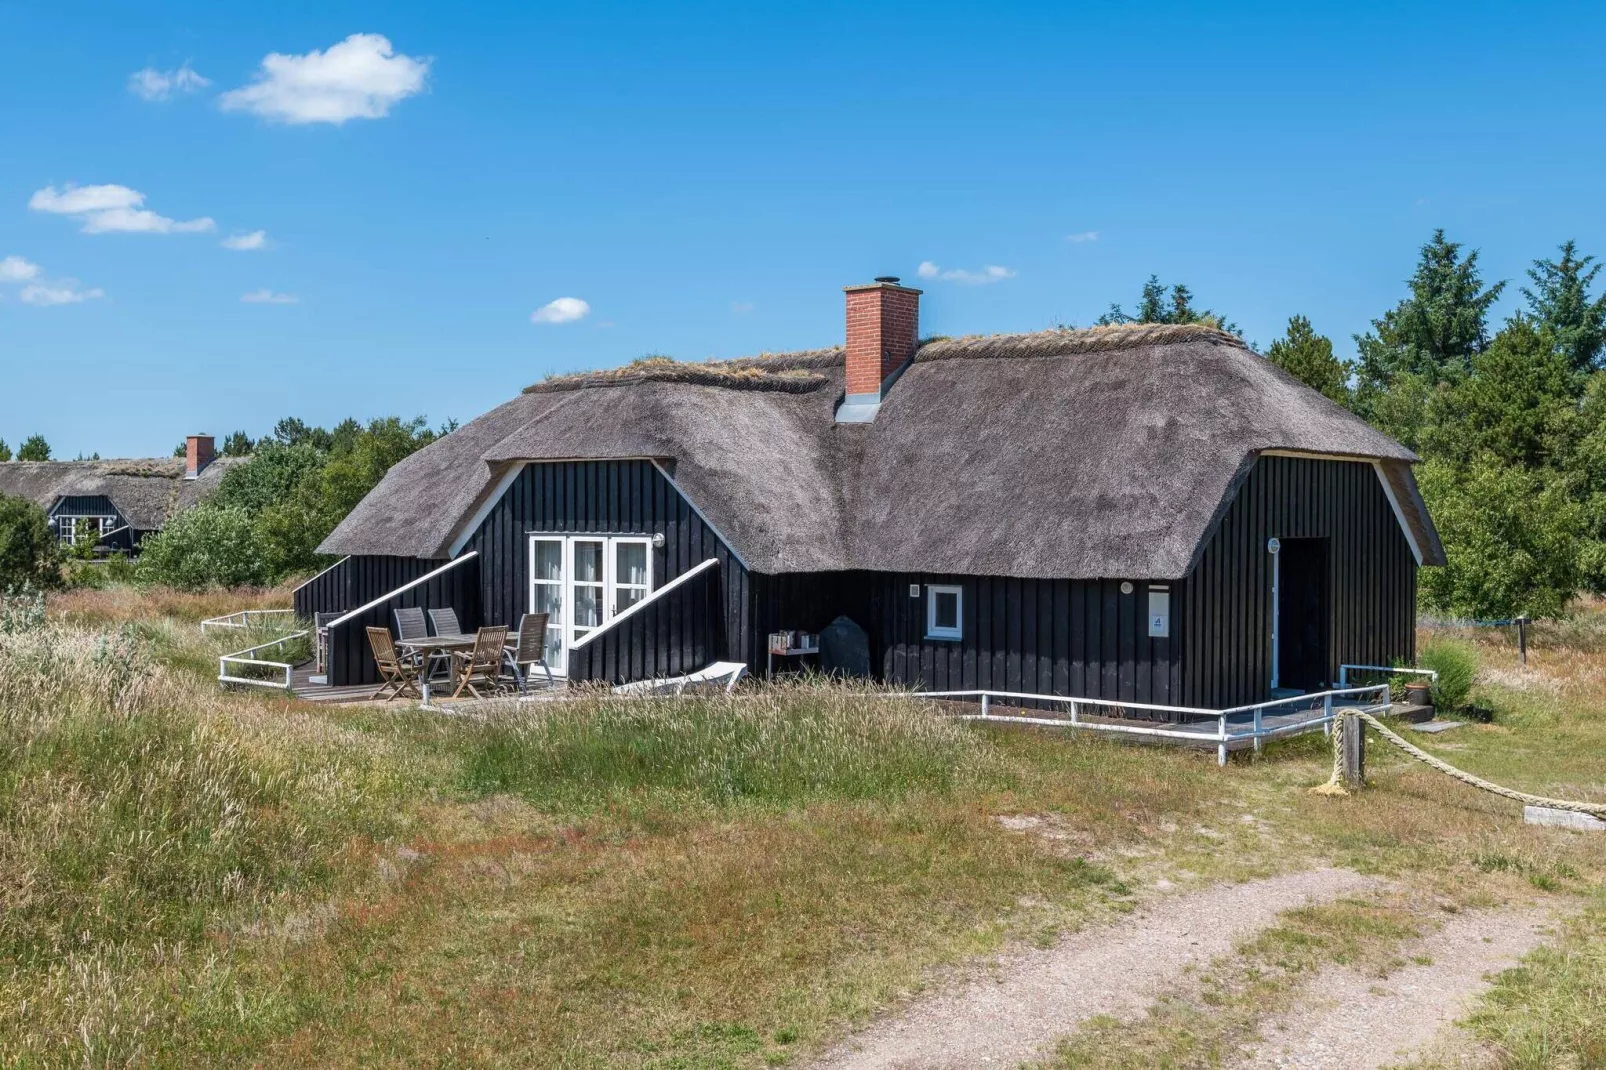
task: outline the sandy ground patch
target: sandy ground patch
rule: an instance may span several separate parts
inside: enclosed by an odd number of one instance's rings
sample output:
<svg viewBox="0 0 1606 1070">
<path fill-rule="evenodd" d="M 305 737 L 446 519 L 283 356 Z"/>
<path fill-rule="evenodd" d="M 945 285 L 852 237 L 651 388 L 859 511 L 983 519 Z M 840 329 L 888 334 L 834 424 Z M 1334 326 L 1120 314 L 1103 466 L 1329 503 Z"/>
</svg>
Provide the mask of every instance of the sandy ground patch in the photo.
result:
<svg viewBox="0 0 1606 1070">
<path fill-rule="evenodd" d="M 1341 966 L 1325 970 L 1313 981 L 1301 1006 L 1267 1024 L 1261 1031 L 1266 1043 L 1255 1053 L 1237 1065 L 1243 1070 L 1375 1070 L 1432 1052 L 1454 1062 L 1459 1055 L 1472 1056 L 1471 1041 L 1454 1024 L 1488 986 L 1488 977 L 1512 966 L 1543 940 L 1547 913 L 1530 907 L 1513 910 L 1485 910 L 1452 916 L 1438 932 L 1402 949 L 1402 954 L 1426 959 L 1394 971 L 1384 980 Z"/>
<path fill-rule="evenodd" d="M 1325 868 L 1157 899 L 1116 925 L 1074 934 L 1050 949 L 1013 951 L 988 972 L 919 1000 L 902 1013 L 877 1022 L 829 1052 L 815 1065 L 822 1070 L 953 1070 L 976 1067 L 1012 1067 L 1025 1060 L 1048 1054 L 1049 1045 L 1088 1018 L 1103 1014 L 1125 1017 L 1140 1014 L 1162 991 L 1164 984 L 1188 967 L 1231 952 L 1236 942 L 1274 923 L 1279 912 L 1375 887 L 1378 882 L 1350 871 Z"/>
</svg>

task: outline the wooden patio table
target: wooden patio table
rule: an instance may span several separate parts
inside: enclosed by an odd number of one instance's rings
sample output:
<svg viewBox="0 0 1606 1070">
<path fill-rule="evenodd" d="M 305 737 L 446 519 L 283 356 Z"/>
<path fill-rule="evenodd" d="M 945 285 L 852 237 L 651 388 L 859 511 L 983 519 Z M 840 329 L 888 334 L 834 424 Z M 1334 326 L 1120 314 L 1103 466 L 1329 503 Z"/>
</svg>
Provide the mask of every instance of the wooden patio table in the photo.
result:
<svg viewBox="0 0 1606 1070">
<path fill-rule="evenodd" d="M 472 650 L 476 641 L 476 635 L 441 635 L 394 641 L 398 648 L 417 655 L 422 665 L 428 665 L 431 654 L 438 652 L 450 653 L 459 650 Z M 448 693 L 455 684 L 455 672 L 448 666 Z M 427 703 L 428 689 L 428 674 L 421 674 L 419 682 L 423 685 Z"/>
</svg>

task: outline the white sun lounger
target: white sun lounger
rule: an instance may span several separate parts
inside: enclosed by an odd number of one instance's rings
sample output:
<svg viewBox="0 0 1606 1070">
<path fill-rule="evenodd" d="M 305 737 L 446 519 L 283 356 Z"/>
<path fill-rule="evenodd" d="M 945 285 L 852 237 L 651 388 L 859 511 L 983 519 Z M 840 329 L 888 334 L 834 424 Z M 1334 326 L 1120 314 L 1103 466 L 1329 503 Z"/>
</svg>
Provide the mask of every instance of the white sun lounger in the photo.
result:
<svg viewBox="0 0 1606 1070">
<path fill-rule="evenodd" d="M 748 668 L 744 663 L 732 662 L 716 662 L 691 674 L 669 678 L 640 681 L 619 685 L 613 688 L 613 693 L 632 695 L 670 695 L 677 696 L 689 693 L 707 693 L 721 690 L 727 694 L 733 691 Z"/>
</svg>

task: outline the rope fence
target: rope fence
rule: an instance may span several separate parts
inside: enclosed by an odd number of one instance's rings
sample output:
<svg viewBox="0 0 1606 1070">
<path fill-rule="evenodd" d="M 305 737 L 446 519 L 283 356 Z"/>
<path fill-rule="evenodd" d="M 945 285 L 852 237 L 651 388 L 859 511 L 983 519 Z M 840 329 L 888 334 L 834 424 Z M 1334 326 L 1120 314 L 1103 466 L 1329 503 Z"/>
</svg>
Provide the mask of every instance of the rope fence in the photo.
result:
<svg viewBox="0 0 1606 1070">
<path fill-rule="evenodd" d="M 1310 790 L 1317 795 L 1347 795 L 1351 786 L 1359 786 L 1362 775 L 1365 725 L 1370 724 L 1382 738 L 1414 759 L 1471 786 L 1524 804 L 1580 813 L 1606 819 L 1606 803 L 1592 803 L 1555 799 L 1522 792 L 1493 783 L 1459 769 L 1420 749 L 1391 730 L 1373 715 L 1354 708 L 1346 708 L 1335 718 L 1332 735 L 1334 760 L 1332 773 L 1327 783 Z"/>
</svg>

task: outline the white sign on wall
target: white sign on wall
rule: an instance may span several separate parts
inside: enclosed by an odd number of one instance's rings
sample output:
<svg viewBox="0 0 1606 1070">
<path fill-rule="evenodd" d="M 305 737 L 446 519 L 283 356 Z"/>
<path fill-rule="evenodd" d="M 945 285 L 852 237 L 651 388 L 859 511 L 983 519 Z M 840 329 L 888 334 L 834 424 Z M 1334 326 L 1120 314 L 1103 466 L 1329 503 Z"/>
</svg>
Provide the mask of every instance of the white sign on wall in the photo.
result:
<svg viewBox="0 0 1606 1070">
<path fill-rule="evenodd" d="M 1148 594 L 1148 637 L 1169 638 L 1169 621 L 1170 601 L 1169 590 L 1164 588 L 1151 588 Z"/>
</svg>

